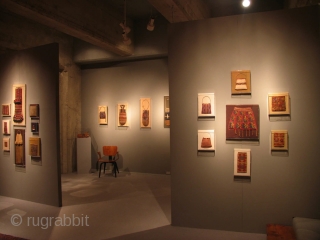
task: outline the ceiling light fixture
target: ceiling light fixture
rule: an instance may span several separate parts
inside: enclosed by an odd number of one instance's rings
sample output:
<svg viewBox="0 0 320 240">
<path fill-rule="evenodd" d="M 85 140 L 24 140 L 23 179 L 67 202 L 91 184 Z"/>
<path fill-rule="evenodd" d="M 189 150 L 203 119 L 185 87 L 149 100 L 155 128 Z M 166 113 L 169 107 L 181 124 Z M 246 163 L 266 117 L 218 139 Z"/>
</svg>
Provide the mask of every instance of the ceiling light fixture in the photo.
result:
<svg viewBox="0 0 320 240">
<path fill-rule="evenodd" d="M 151 10 L 151 14 L 150 19 L 147 25 L 147 30 L 149 31 L 153 31 L 155 26 L 154 23 L 155 18 L 152 13 L 152 8 Z"/>
<path fill-rule="evenodd" d="M 250 4 L 250 0 L 243 0 L 242 4 L 244 7 L 248 7 Z"/>
<path fill-rule="evenodd" d="M 131 30 L 130 28 L 126 26 L 126 0 L 124 0 L 124 19 L 123 23 L 120 23 L 121 28 L 122 26 L 123 31 L 122 33 L 123 41 L 125 45 L 129 45 L 131 44 L 131 40 L 127 35 Z"/>
</svg>

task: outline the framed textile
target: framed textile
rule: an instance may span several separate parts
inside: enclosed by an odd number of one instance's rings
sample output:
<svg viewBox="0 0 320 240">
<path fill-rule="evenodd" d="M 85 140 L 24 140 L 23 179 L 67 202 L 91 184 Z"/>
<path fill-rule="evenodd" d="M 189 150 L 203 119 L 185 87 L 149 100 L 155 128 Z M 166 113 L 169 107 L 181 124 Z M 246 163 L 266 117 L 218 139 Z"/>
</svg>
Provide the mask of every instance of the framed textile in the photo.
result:
<svg viewBox="0 0 320 240">
<path fill-rule="evenodd" d="M 201 118 L 214 118 L 215 116 L 215 102 L 214 93 L 199 93 L 198 96 L 198 117 Z"/>
<path fill-rule="evenodd" d="M 226 140 L 246 140 L 259 141 L 259 134 L 260 136 L 259 127 L 259 105 L 226 105 Z"/>
<path fill-rule="evenodd" d="M 24 126 L 26 125 L 25 112 L 25 106 L 26 100 L 25 102 L 26 96 L 26 88 L 25 84 L 21 84 L 17 85 L 13 85 L 13 109 L 14 107 L 13 116 L 13 121 L 15 126 Z"/>
<path fill-rule="evenodd" d="M 151 128 L 151 99 L 149 98 L 140 98 L 140 127 L 143 128 Z"/>
<path fill-rule="evenodd" d="M 39 113 L 39 104 L 30 104 L 29 107 L 29 114 L 31 118 L 39 118 L 40 114 Z"/>
<path fill-rule="evenodd" d="M 117 126 L 120 127 L 127 127 L 129 126 L 128 117 L 128 104 L 126 103 L 119 103 L 117 106 Z"/>
<path fill-rule="evenodd" d="M 283 93 L 278 93 L 268 94 L 268 109 L 269 115 L 290 115 L 290 100 L 288 91 Z"/>
<path fill-rule="evenodd" d="M 3 138 L 3 151 L 8 152 L 10 151 L 10 138 Z"/>
<path fill-rule="evenodd" d="M 234 149 L 234 176 L 239 176 L 250 177 L 251 175 L 251 150 L 249 149 Z"/>
<path fill-rule="evenodd" d="M 39 123 L 37 122 L 31 122 L 31 132 L 34 133 L 38 133 L 39 131 Z"/>
<path fill-rule="evenodd" d="M 169 96 L 164 96 L 164 126 L 165 128 L 169 128 L 170 126 L 170 109 L 169 100 Z"/>
<path fill-rule="evenodd" d="M 231 74 L 231 91 L 232 95 L 250 95 L 251 93 L 251 72 L 248 70 L 238 70 L 236 71 L 232 71 Z"/>
<path fill-rule="evenodd" d="M 40 138 L 32 137 L 30 137 L 29 140 L 29 155 L 32 157 L 40 157 L 41 155 L 41 143 Z"/>
<path fill-rule="evenodd" d="M 286 130 L 272 130 L 271 133 L 271 151 L 288 151 L 288 131 Z"/>
<path fill-rule="evenodd" d="M 215 151 L 215 143 L 214 130 L 198 130 L 198 151 Z"/>
<path fill-rule="evenodd" d="M 23 129 L 15 129 L 14 132 L 14 136 L 15 136 L 14 140 L 15 150 L 15 164 L 18 166 L 24 167 L 25 165 L 25 130 Z"/>
<path fill-rule="evenodd" d="M 2 120 L 2 131 L 4 135 L 10 135 L 10 131 L 11 127 L 10 124 L 10 120 Z"/>
<path fill-rule="evenodd" d="M 2 104 L 2 115 L 3 117 L 10 116 L 11 116 L 11 105 L 9 104 Z"/>
<path fill-rule="evenodd" d="M 104 125 L 108 124 L 108 107 L 106 106 L 98 106 L 98 121 L 100 125 Z"/>
</svg>

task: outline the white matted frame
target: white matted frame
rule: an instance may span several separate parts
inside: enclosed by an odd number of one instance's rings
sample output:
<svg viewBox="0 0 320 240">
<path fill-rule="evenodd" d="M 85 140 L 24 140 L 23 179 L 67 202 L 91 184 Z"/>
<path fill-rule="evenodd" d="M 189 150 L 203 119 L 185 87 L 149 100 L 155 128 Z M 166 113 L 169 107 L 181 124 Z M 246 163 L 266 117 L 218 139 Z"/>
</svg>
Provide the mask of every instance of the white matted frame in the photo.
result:
<svg viewBox="0 0 320 240">
<path fill-rule="evenodd" d="M 11 124 L 10 120 L 2 120 L 2 133 L 5 135 L 10 135 L 11 131 Z"/>
<path fill-rule="evenodd" d="M 98 106 L 98 121 L 100 125 L 107 125 L 108 123 L 108 107 L 104 105 L 100 106 Z"/>
<path fill-rule="evenodd" d="M 120 127 L 129 127 L 129 123 L 128 108 L 129 108 L 128 103 L 118 103 L 117 108 L 117 126 Z"/>
<path fill-rule="evenodd" d="M 140 98 L 140 128 L 151 128 L 151 113 L 152 115 L 151 106 L 151 98 Z"/>
<path fill-rule="evenodd" d="M 13 98 L 13 111 L 11 115 L 13 115 L 13 125 L 18 126 L 26 126 L 26 108 L 25 110 L 26 104 L 26 85 L 24 84 L 17 84 L 13 85 L 13 90 L 12 94 Z"/>
<path fill-rule="evenodd" d="M 11 116 L 11 104 L 2 104 L 2 116 L 4 117 Z"/>
<path fill-rule="evenodd" d="M 198 151 L 215 151 L 215 141 L 214 130 L 198 130 Z"/>
<path fill-rule="evenodd" d="M 288 131 L 286 130 L 272 130 L 271 133 L 271 151 L 288 151 Z"/>
<path fill-rule="evenodd" d="M 251 175 L 251 150 L 249 149 L 234 149 L 234 176 L 246 177 L 250 177 Z"/>
<path fill-rule="evenodd" d="M 10 138 L 3 138 L 3 151 L 8 152 L 10 151 Z"/>
<path fill-rule="evenodd" d="M 214 93 L 198 93 L 198 117 L 201 118 L 214 118 L 215 116 L 215 97 Z"/>
<path fill-rule="evenodd" d="M 289 94 L 288 92 L 284 92 L 282 93 L 269 93 L 268 96 L 268 114 L 271 115 L 290 115 L 290 99 Z"/>
</svg>

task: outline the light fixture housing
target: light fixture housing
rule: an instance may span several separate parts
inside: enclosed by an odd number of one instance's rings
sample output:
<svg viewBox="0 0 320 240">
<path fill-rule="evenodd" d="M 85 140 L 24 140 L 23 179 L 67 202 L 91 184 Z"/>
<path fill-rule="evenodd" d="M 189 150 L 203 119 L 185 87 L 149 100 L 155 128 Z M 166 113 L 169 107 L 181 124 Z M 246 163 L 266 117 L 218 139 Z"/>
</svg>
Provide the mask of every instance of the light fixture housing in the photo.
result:
<svg viewBox="0 0 320 240">
<path fill-rule="evenodd" d="M 123 22 L 122 22 L 119 24 L 123 30 L 123 33 L 124 31 L 127 35 L 131 30 L 130 27 L 126 26 L 127 25 Z"/>
<path fill-rule="evenodd" d="M 249 7 L 250 5 L 250 0 L 243 0 L 242 3 L 243 6 L 245 7 Z"/>
<path fill-rule="evenodd" d="M 151 17 L 147 25 L 147 30 L 149 31 L 153 31 L 155 27 L 154 22 L 155 19 L 152 17 Z"/>
<path fill-rule="evenodd" d="M 131 43 L 131 39 L 127 36 L 126 32 L 124 32 L 122 33 L 123 39 L 123 43 L 126 45 L 130 45 Z"/>
</svg>

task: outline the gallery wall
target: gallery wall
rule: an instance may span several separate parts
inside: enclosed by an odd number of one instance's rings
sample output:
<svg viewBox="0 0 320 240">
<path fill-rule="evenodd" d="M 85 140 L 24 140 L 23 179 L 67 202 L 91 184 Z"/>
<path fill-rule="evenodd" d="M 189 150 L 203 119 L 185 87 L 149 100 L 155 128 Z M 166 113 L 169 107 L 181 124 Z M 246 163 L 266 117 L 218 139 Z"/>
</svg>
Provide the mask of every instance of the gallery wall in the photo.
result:
<svg viewBox="0 0 320 240">
<path fill-rule="evenodd" d="M 97 157 L 96 151 L 102 152 L 103 145 L 117 145 L 119 150 L 120 158 L 118 164 L 119 169 L 125 173 L 134 172 L 165 174 L 170 170 L 170 128 L 164 128 L 164 96 L 168 96 L 169 91 L 167 58 L 147 60 L 115 64 L 110 67 L 82 70 L 82 127 L 83 131 L 88 131 L 92 139 L 92 169 L 95 169 Z M 151 128 L 140 128 L 140 98 L 151 98 Z M 128 104 L 127 114 L 128 120 L 128 127 L 118 127 L 118 109 L 117 107 L 119 103 L 123 103 Z M 108 124 L 104 125 L 99 124 L 98 106 L 108 106 Z"/>
<path fill-rule="evenodd" d="M 2 137 L 10 137 L 10 152 L 4 151 L 1 147 L 0 162 L 0 195 L 15 198 L 61 207 L 62 202 L 61 197 L 60 163 L 59 160 L 59 129 L 58 124 L 59 114 L 58 105 L 59 64 L 59 47 L 57 43 L 47 45 L 8 54 L 4 54 L 0 56 L 0 98 L 1 104 L 11 103 L 11 117 L 5 117 L 1 116 L 2 120 L 11 120 L 11 135 L 4 135 L 1 130 Z M 13 117 L 14 113 L 13 92 L 13 84 L 25 84 L 26 92 L 26 110 L 24 116 L 26 122 L 26 126 L 14 126 Z M 25 129 L 25 144 L 24 142 L 26 164 L 24 168 L 15 166 L 15 142 L 14 129 Z M 29 137 L 37 137 L 41 138 L 41 157 L 31 157 L 29 154 Z M 29 113 L 29 104 L 39 104 L 39 108 L 40 118 L 31 120 Z M 39 122 L 39 133 L 31 133 L 31 122 Z"/>
<path fill-rule="evenodd" d="M 217 229 L 235 231 L 265 233 L 266 224 L 270 223 L 292 225 L 292 216 L 320 218 L 320 167 L 319 154 L 320 144 L 318 139 L 320 132 L 319 121 L 320 117 L 319 96 L 320 83 L 319 6 L 305 8 L 251 14 L 172 24 L 169 28 L 169 55 L 168 59 L 170 104 L 171 108 L 170 154 L 172 177 L 172 224 L 176 226 Z M 226 105 L 258 104 L 260 112 L 260 134 L 258 142 L 226 141 Z M 267 101 L 269 93 L 289 92 L 291 112 L 290 118 L 269 118 Z M 231 96 L 231 74 L 232 70 L 251 70 L 251 95 Z M 234 148 L 251 149 L 251 177 L 247 179 L 234 178 Z M 197 101 L 198 93 L 215 93 L 216 119 L 197 119 Z M 197 152 L 197 130 L 215 130 L 215 153 L 205 154 Z M 271 153 L 271 130 L 288 130 L 289 140 L 289 151 Z"/>
</svg>

